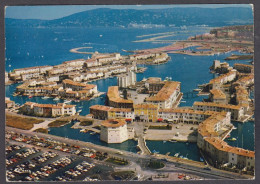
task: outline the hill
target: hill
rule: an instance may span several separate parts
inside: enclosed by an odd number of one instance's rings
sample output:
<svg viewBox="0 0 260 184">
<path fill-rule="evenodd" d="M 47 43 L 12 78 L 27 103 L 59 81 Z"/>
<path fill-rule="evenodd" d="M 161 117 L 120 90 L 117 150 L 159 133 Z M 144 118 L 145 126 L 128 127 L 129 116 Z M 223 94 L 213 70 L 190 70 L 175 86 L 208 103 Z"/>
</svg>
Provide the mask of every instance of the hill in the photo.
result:
<svg viewBox="0 0 260 184">
<path fill-rule="evenodd" d="M 52 20 L 32 20 L 10 19 L 6 18 L 6 26 L 13 26 L 36 27 L 40 26 L 49 27 L 77 27 L 81 26 L 86 27 L 90 27 L 94 26 L 99 27 L 143 27 L 148 26 L 152 27 L 177 26 L 201 25 L 216 26 L 241 25 L 248 24 L 253 24 L 253 18 L 252 9 L 248 8 L 235 7 L 233 8 L 218 8 L 214 9 L 210 8 L 182 8 L 160 9 L 143 10 L 125 9 L 107 9 L 109 8 L 96 9 L 82 12 L 58 19 Z"/>
</svg>

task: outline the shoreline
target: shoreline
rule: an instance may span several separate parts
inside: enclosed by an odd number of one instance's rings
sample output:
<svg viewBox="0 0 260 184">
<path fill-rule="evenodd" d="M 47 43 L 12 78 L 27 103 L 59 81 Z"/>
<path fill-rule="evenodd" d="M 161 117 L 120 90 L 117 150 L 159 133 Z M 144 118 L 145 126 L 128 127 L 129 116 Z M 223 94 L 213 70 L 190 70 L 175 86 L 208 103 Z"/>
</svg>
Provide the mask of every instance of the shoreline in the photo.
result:
<svg viewBox="0 0 260 184">
<path fill-rule="evenodd" d="M 50 134 L 46 134 L 37 132 L 29 132 L 24 130 L 17 129 L 15 128 L 9 127 L 8 126 L 7 131 L 11 131 L 20 133 L 32 136 L 32 134 L 33 133 L 33 135 L 38 135 L 39 137 L 48 138 L 54 139 L 61 142 L 73 145 L 78 145 L 81 147 L 86 147 L 95 149 L 103 152 L 107 152 L 118 155 L 118 151 L 122 152 L 123 154 L 119 156 L 122 156 L 127 155 L 133 158 L 136 158 L 143 159 L 147 158 L 147 155 L 142 155 L 135 153 L 127 151 L 103 146 L 94 144 L 93 143 L 76 140 L 76 141 L 72 139 L 66 138 L 65 139 L 62 137 Z M 148 158 L 161 159 L 167 159 L 169 162 L 174 164 L 179 168 L 191 170 L 202 169 L 205 167 L 205 164 L 202 162 L 179 158 L 180 157 L 169 156 L 161 154 L 155 154 L 153 155 L 149 155 Z M 230 177 L 235 175 L 241 177 L 240 175 L 236 173 L 223 170 L 215 169 L 217 168 L 212 168 L 214 172 L 215 171 L 223 173 L 230 174 Z M 243 175 L 243 178 L 251 178 L 254 176 L 247 175 Z"/>
</svg>

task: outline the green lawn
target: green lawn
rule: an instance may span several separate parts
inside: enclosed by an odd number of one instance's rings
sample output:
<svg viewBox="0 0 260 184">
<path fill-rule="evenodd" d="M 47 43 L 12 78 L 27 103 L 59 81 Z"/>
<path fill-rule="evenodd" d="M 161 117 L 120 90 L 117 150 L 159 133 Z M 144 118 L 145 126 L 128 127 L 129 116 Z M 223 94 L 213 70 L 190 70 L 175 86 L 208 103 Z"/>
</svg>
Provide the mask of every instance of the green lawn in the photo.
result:
<svg viewBox="0 0 260 184">
<path fill-rule="evenodd" d="M 159 169 L 164 167 L 165 166 L 164 163 L 163 163 L 159 161 L 150 161 L 148 165 L 149 168 L 155 169 Z"/>
<path fill-rule="evenodd" d="M 89 126 L 93 124 L 93 121 L 89 120 L 84 120 L 86 121 L 81 121 L 79 125 L 82 126 Z"/>
<path fill-rule="evenodd" d="M 15 116 L 7 114 L 6 115 L 6 126 L 8 126 L 21 129 L 25 130 L 29 130 L 34 127 L 34 124 L 37 124 L 43 122 L 43 120 L 34 118 L 23 117 L 19 116 Z"/>
<path fill-rule="evenodd" d="M 47 126 L 52 127 L 59 127 L 64 125 L 68 123 L 69 123 L 69 121 L 63 120 L 56 120 L 52 122 Z"/>
<path fill-rule="evenodd" d="M 48 134 L 48 129 L 43 128 L 39 128 L 33 131 L 36 132 L 44 133 Z"/>
<path fill-rule="evenodd" d="M 167 130 L 171 130 L 172 128 L 172 126 L 170 125 L 159 125 L 155 126 L 149 126 L 148 130 L 149 129 L 156 129 Z"/>
<path fill-rule="evenodd" d="M 111 158 L 113 157 L 109 158 L 105 161 L 108 162 L 118 165 L 127 165 L 128 163 L 128 161 L 123 159 L 115 158 Z"/>
</svg>

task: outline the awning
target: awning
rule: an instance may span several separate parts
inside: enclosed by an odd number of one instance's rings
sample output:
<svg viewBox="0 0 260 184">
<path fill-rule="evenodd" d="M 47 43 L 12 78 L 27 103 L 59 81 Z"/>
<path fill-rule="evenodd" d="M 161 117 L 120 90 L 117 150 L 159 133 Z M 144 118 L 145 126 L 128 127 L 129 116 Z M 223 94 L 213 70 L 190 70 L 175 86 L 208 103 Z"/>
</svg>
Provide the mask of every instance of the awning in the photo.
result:
<svg viewBox="0 0 260 184">
<path fill-rule="evenodd" d="M 159 118 L 158 121 L 163 121 L 163 119 L 161 118 Z"/>
<path fill-rule="evenodd" d="M 125 119 L 125 121 L 132 121 L 132 119 Z"/>
</svg>

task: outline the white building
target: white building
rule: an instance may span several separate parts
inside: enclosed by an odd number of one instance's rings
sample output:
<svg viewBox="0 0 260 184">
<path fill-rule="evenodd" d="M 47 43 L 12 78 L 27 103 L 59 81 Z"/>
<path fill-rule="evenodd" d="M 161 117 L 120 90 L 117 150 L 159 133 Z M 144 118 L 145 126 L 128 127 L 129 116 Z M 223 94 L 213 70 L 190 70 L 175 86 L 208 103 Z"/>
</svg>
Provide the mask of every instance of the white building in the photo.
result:
<svg viewBox="0 0 260 184">
<path fill-rule="evenodd" d="M 5 83 L 8 83 L 9 81 L 8 72 L 5 71 Z"/>
<path fill-rule="evenodd" d="M 96 66 L 100 66 L 101 65 L 95 58 L 91 58 L 91 59 L 86 60 L 84 66 L 88 68 L 95 67 Z"/>
<path fill-rule="evenodd" d="M 62 103 L 58 103 L 57 105 L 51 104 L 40 104 L 32 102 L 26 102 L 23 107 L 24 113 L 27 114 L 32 114 L 36 116 L 39 116 L 54 117 L 68 115 L 74 115 L 76 114 L 76 110 L 75 105 L 70 105 Z"/>
<path fill-rule="evenodd" d="M 110 108 L 112 109 L 108 110 L 108 119 L 116 119 L 121 118 L 126 120 L 127 121 L 131 121 L 135 118 L 134 111 L 131 110 L 131 108 Z"/>
<path fill-rule="evenodd" d="M 234 70 L 232 70 L 225 74 L 223 74 L 211 80 L 210 79 L 209 85 L 210 83 L 210 89 L 219 89 L 221 85 L 226 83 L 229 82 L 233 81 L 236 77 L 237 75 L 237 71 L 233 69 Z"/>
<path fill-rule="evenodd" d="M 242 116 L 244 116 L 244 107 L 243 107 L 239 105 L 221 104 L 219 104 L 211 102 L 194 102 L 193 106 L 194 110 L 207 111 L 215 111 L 219 112 L 223 111 L 227 112 L 231 112 L 231 119 L 234 120 L 238 121 L 241 120 Z"/>
<path fill-rule="evenodd" d="M 116 119 L 110 119 L 102 122 L 101 125 L 100 140 L 101 140 L 108 143 L 121 143 L 127 140 L 128 140 L 128 136 L 127 125 L 125 121 L 126 120 Z"/>
<path fill-rule="evenodd" d="M 83 59 L 79 59 L 75 60 L 67 61 L 63 62 L 63 63 L 69 66 L 81 66 L 82 67 L 85 62 L 85 60 Z"/>
<path fill-rule="evenodd" d="M 157 94 L 151 97 L 146 98 L 146 102 L 158 105 L 159 109 L 162 108 L 169 108 L 176 107 L 179 103 L 181 99 L 182 95 L 182 94 L 180 91 L 180 82 L 171 81 L 167 81 L 165 84 Z"/>
<path fill-rule="evenodd" d="M 178 108 L 174 109 L 171 108 L 167 109 L 159 109 L 158 112 L 158 120 L 159 118 L 165 121 L 174 122 L 190 123 L 197 124 L 203 121 L 212 115 L 217 114 L 218 114 L 218 112 L 210 111 L 202 111 L 194 110 L 187 108 Z"/>
<path fill-rule="evenodd" d="M 129 74 L 123 75 L 118 77 L 117 82 L 118 80 L 118 86 L 122 88 L 125 88 L 132 85 L 135 85 L 136 81 L 136 74 L 132 71 L 130 72 L 127 73 Z"/>
<path fill-rule="evenodd" d="M 59 80 L 59 75 L 52 75 L 48 77 L 47 78 L 47 82 L 58 82 Z"/>
</svg>

